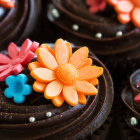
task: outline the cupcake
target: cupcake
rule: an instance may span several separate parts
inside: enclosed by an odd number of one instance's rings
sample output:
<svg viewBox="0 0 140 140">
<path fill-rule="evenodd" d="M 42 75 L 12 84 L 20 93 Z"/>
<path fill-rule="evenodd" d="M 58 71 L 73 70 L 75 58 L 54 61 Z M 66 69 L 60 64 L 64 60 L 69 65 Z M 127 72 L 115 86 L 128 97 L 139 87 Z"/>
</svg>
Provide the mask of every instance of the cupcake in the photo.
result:
<svg viewBox="0 0 140 140">
<path fill-rule="evenodd" d="M 35 0 L 37 1 L 31 0 L 26 0 L 22 1 L 14 0 L 1 0 L 0 3 L 0 31 L 1 29 L 0 36 L 0 49 L 2 49 L 6 48 L 8 44 L 12 41 L 17 43 L 19 44 L 32 33 L 33 33 L 33 30 L 35 30 L 36 26 L 38 23 L 41 10 L 41 4 L 40 0 Z"/>
<path fill-rule="evenodd" d="M 140 123 L 139 125 L 140 119 L 140 69 L 139 69 L 133 73 L 130 77 L 130 84 L 124 88 L 123 92 L 122 93 L 121 97 L 126 109 L 123 111 L 123 115 L 125 123 L 125 127 L 127 124 L 127 131 L 129 131 L 129 133 L 125 134 L 125 138 L 132 137 L 132 134 L 134 134 L 136 135 L 133 135 L 133 139 L 137 139 L 139 138 L 140 130 Z"/>
<path fill-rule="evenodd" d="M 2 77 L 0 85 L 1 94 L 0 103 L 1 104 L 0 111 L 0 138 L 3 139 L 44 139 L 83 139 L 94 138 L 99 139 L 102 135 L 106 136 L 105 131 L 109 129 L 111 120 L 108 116 L 111 110 L 113 99 L 113 84 L 109 73 L 105 66 L 97 59 L 93 53 L 89 53 L 88 47 L 76 47 L 72 49 L 70 43 L 63 40 L 64 39 L 59 39 L 55 42 L 53 51 L 47 44 L 43 44 L 38 48 L 38 42 L 33 42 L 28 39 L 22 44 L 21 49 L 17 49 L 16 45 L 11 44 L 8 48 L 8 52 L 6 51 L 1 52 L 0 57 L 3 59 L 0 62 L 2 70 L 0 76 Z M 12 70 L 9 74 L 6 65 L 10 64 Z M 12 53 L 14 49 L 18 53 Z M 36 50 L 36 55 L 34 55 Z"/>
</svg>

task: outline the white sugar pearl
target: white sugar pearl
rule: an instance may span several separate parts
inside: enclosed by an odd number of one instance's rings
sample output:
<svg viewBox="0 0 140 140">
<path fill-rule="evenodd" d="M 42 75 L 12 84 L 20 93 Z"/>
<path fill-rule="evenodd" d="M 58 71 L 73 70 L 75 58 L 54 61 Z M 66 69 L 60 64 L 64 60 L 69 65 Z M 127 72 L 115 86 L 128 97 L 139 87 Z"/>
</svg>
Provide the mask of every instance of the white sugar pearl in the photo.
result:
<svg viewBox="0 0 140 140">
<path fill-rule="evenodd" d="M 78 31 L 79 29 L 79 25 L 75 24 L 73 24 L 72 27 L 73 30 Z"/>
<path fill-rule="evenodd" d="M 53 17 L 58 18 L 60 17 L 59 11 L 58 10 L 54 8 L 55 9 L 52 9 L 51 13 Z"/>
<path fill-rule="evenodd" d="M 102 33 L 98 32 L 100 33 L 96 33 L 95 37 L 99 39 L 102 38 Z"/>
<path fill-rule="evenodd" d="M 35 122 L 35 117 L 30 117 L 29 120 L 29 122 L 32 122 L 30 123 Z"/>
<path fill-rule="evenodd" d="M 118 31 L 116 34 L 117 37 L 119 37 L 123 35 L 122 31 Z"/>
<path fill-rule="evenodd" d="M 51 117 L 52 115 L 52 113 L 50 112 L 46 112 L 46 117 Z"/>
<path fill-rule="evenodd" d="M 138 122 L 136 118 L 135 117 L 131 117 L 130 121 L 131 125 L 134 125 L 132 126 L 137 125 Z"/>
</svg>

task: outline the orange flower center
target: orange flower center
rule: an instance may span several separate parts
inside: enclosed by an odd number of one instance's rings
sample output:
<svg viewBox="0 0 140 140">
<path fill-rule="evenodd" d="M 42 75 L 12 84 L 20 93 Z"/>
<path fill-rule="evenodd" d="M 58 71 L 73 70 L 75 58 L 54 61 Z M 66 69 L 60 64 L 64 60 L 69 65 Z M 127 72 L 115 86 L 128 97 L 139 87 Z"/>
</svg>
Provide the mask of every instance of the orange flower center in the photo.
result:
<svg viewBox="0 0 140 140">
<path fill-rule="evenodd" d="M 79 77 L 78 72 L 75 67 L 70 64 L 62 64 L 64 65 L 59 65 L 57 69 L 56 70 L 56 75 L 59 81 L 63 83 L 61 84 L 68 85 L 73 85 L 78 78 Z"/>
<path fill-rule="evenodd" d="M 140 0 L 131 0 L 134 5 L 140 7 Z"/>
</svg>

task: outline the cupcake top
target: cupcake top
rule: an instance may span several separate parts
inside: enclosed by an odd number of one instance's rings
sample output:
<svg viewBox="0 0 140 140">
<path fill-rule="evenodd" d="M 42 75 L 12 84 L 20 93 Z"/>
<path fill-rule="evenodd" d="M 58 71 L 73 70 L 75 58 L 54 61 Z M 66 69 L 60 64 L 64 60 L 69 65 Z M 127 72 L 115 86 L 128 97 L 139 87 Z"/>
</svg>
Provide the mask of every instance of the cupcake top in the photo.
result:
<svg viewBox="0 0 140 140">
<path fill-rule="evenodd" d="M 70 43 L 66 42 L 62 39 L 59 39 L 55 42 L 53 51 L 48 45 L 43 44 L 38 48 L 38 42 L 31 42 L 28 38 L 22 45 L 19 50 L 12 42 L 8 48 L 8 53 L 4 50 L 0 56 L 3 60 L 0 62 L 2 70 L 0 74 L 1 78 L 0 88 L 1 92 L 0 105 L 1 105 L 0 112 L 0 132 L 0 138 L 4 138 L 11 137 L 15 139 L 18 139 L 21 133 L 24 133 L 23 139 L 32 139 L 45 138 L 49 139 L 58 138 L 83 138 L 101 126 L 106 119 L 110 112 L 113 100 L 113 90 L 111 77 L 103 64 L 91 53 L 88 55 L 89 51 L 87 47 L 76 48 L 72 49 Z M 12 69 L 10 73 L 6 73 L 8 68 Z M 71 53 L 73 49 L 74 53 Z M 36 50 L 36 55 L 34 55 Z M 10 65 L 10 67 L 6 67 Z"/>
<path fill-rule="evenodd" d="M 136 5 L 135 7 L 133 3 L 131 3 L 131 7 L 133 4 L 133 9 L 131 8 L 128 12 L 129 5 L 122 2 L 122 6 L 124 10 L 125 8 L 127 12 L 126 16 L 122 17 L 120 21 L 118 20 L 118 16 L 121 12 L 124 13 L 125 11 L 119 11 L 120 13 L 115 12 L 115 5 L 111 3 L 113 1 L 107 1 L 101 0 L 97 1 L 93 0 L 82 0 L 84 1 L 67 0 L 61 1 L 63 0 L 52 0 L 52 2 L 49 6 L 48 15 L 49 20 L 59 27 L 72 34 L 80 39 L 85 39 L 85 40 L 93 50 L 95 53 L 107 55 L 112 54 L 122 53 L 137 47 L 140 45 L 139 40 L 140 35 L 139 22 L 137 18 L 133 20 L 137 22 L 130 22 L 130 17 L 128 22 L 124 22 L 128 24 L 126 24 L 119 22 L 125 20 L 127 15 L 130 15 L 130 12 L 135 11 Z M 75 39 L 71 37 L 68 38 L 70 38 L 77 43 L 81 43 Z M 136 16 L 131 17 L 132 21 L 134 17 L 139 17 L 139 16 L 136 11 Z M 68 37 L 67 35 L 64 36 Z"/>
<path fill-rule="evenodd" d="M 127 109 L 124 113 L 124 117 L 126 122 L 131 128 L 140 133 L 140 127 L 139 123 L 140 119 L 140 71 L 139 69 L 133 73 L 130 77 L 130 85 L 124 88 L 123 93 L 122 91 L 122 96 L 121 96 L 124 103 Z"/>
</svg>

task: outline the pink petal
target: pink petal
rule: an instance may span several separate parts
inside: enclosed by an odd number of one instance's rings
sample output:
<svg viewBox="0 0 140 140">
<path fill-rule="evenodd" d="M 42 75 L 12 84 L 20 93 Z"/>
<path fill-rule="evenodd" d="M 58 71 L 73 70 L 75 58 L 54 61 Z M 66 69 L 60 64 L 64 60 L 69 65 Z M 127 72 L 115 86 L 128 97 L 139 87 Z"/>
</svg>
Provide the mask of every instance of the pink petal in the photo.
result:
<svg viewBox="0 0 140 140">
<path fill-rule="evenodd" d="M 29 51 L 32 44 L 32 41 L 28 39 L 26 39 L 21 46 L 20 53 L 19 51 L 19 56 L 23 56 L 24 55 Z"/>
<path fill-rule="evenodd" d="M 5 81 L 5 80 L 8 76 L 12 75 L 12 68 L 14 67 L 11 67 L 1 73 L 0 76 L 0 82 Z"/>
<path fill-rule="evenodd" d="M 1 65 L 0 68 L 0 72 L 2 72 L 10 67 L 9 63 L 8 65 Z"/>
<path fill-rule="evenodd" d="M 27 66 L 32 59 L 33 59 L 34 55 L 34 53 L 30 51 L 22 58 L 20 59 L 22 59 L 20 63 L 24 66 Z"/>
<path fill-rule="evenodd" d="M 11 62 L 11 59 L 6 56 L 7 55 L 0 54 L 0 64 L 7 64 Z"/>
<path fill-rule="evenodd" d="M 103 11 L 105 9 L 106 5 L 106 1 L 103 1 L 99 6 L 99 10 Z"/>
<path fill-rule="evenodd" d="M 99 0 L 86 0 L 86 4 L 90 6 L 91 6 L 97 3 L 98 2 L 95 2 Z"/>
<path fill-rule="evenodd" d="M 18 75 L 20 72 L 24 70 L 24 67 L 20 64 L 16 64 L 18 65 L 15 65 L 12 71 L 14 75 Z"/>
<path fill-rule="evenodd" d="M 17 57 L 19 52 L 17 47 L 14 43 L 10 43 L 8 47 L 8 52 L 9 56 L 13 59 Z"/>
<path fill-rule="evenodd" d="M 39 47 L 39 43 L 34 41 L 30 47 L 30 51 L 34 53 L 35 53 L 37 48 Z"/>
<path fill-rule="evenodd" d="M 95 13 L 99 11 L 99 7 L 94 5 L 90 7 L 89 10 L 91 13 Z"/>
</svg>

